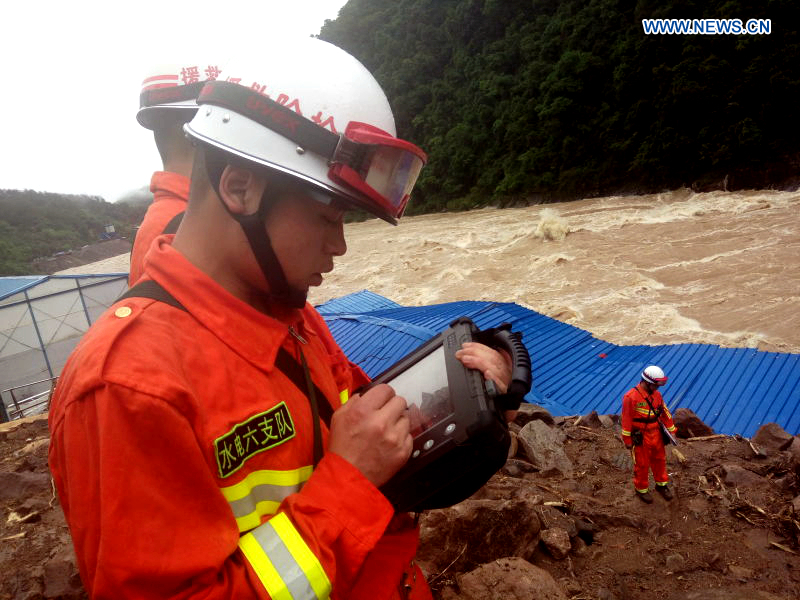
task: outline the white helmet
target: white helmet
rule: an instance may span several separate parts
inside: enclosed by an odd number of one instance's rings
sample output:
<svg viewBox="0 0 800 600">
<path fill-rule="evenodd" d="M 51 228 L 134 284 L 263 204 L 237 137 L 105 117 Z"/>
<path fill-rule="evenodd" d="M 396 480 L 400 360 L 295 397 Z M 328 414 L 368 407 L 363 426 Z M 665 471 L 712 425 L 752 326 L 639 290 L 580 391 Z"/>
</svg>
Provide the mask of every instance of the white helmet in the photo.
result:
<svg viewBox="0 0 800 600">
<path fill-rule="evenodd" d="M 652 365 L 645 368 L 640 377 L 645 381 L 660 387 L 666 383 L 667 379 L 663 371 L 659 366 Z"/>
<path fill-rule="evenodd" d="M 198 101 L 202 108 L 184 129 L 190 136 L 215 148 L 301 180 L 328 196 L 332 196 L 393 223 L 401 216 L 418 175 L 428 157 L 412 143 L 397 139 L 393 115 L 385 95 L 376 80 L 360 62 L 336 46 L 315 38 L 302 38 L 287 45 L 264 50 L 225 65 L 222 77 L 205 85 Z"/>
<path fill-rule="evenodd" d="M 144 127 L 152 130 L 157 128 L 160 120 L 166 117 L 173 117 L 184 122 L 191 120 L 197 110 L 196 98 L 206 81 L 214 80 L 219 76 L 221 69 L 218 63 L 185 61 L 170 63 L 160 63 L 152 67 L 143 79 L 140 94 L 140 108 L 137 114 L 137 120 Z"/>
</svg>

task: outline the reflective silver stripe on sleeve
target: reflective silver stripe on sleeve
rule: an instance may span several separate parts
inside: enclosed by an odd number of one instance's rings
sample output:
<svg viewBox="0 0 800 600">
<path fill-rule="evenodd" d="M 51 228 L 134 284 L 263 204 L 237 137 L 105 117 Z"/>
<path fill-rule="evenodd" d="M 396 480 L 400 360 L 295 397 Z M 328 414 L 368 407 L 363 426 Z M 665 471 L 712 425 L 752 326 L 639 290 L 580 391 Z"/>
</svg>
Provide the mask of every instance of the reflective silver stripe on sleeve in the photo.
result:
<svg viewBox="0 0 800 600">
<path fill-rule="evenodd" d="M 290 597 L 294 600 L 326 600 L 330 596 L 331 584 L 317 559 L 299 535 L 285 514 L 280 513 L 245 536 L 257 543 L 258 552 L 252 547 L 248 548 L 244 545 L 245 554 L 259 575 L 271 597 L 278 598 Z"/>
<path fill-rule="evenodd" d="M 261 470 L 250 473 L 242 480 L 237 483 L 227 487 L 220 488 L 223 495 L 228 502 L 240 532 L 244 533 L 259 526 L 264 516 L 269 516 L 276 513 L 281 502 L 289 495 L 299 491 L 312 474 L 313 470 L 313 465 L 307 465 L 296 469 L 286 470 Z"/>
<path fill-rule="evenodd" d="M 262 484 L 252 488 L 248 495 L 240 499 L 229 502 L 235 518 L 239 518 L 244 517 L 256 511 L 258 502 L 274 502 L 279 504 L 288 496 L 299 491 L 302 487 L 303 483 L 299 484 L 290 486 L 283 486 L 266 484 Z"/>
</svg>

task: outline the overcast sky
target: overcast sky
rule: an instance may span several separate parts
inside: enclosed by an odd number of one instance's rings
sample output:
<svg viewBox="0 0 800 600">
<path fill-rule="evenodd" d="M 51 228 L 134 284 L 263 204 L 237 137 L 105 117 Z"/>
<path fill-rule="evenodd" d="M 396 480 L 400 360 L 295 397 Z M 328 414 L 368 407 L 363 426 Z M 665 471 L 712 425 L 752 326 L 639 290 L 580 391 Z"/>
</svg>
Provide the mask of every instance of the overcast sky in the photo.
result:
<svg viewBox="0 0 800 600">
<path fill-rule="evenodd" d="M 150 175 L 161 166 L 151 133 L 136 122 L 140 84 L 149 67 L 161 57 L 198 55 L 200 61 L 230 54 L 230 49 L 240 47 L 244 39 L 253 48 L 260 41 L 276 37 L 317 35 L 325 19 L 335 19 L 345 0 L 192 0 L 138 0 L 129 3 L 116 0 L 48 0 L 3 2 L 0 48 L 3 63 L 0 102 L 0 189 L 18 189 L 99 195 L 112 202 L 130 190 L 149 184 Z"/>
</svg>

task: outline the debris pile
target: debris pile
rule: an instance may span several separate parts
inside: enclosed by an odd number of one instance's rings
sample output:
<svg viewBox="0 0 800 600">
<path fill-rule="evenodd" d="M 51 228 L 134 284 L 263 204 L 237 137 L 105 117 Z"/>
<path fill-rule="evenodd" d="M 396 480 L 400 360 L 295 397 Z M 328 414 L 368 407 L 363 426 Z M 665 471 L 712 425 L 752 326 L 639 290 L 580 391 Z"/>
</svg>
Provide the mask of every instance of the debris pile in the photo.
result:
<svg viewBox="0 0 800 600">
<path fill-rule="evenodd" d="M 787 600 L 800 597 L 800 440 L 773 424 L 764 425 L 752 439 L 715 434 L 694 415 L 687 415 L 680 446 L 668 452 L 668 465 L 676 497 L 670 503 L 657 494 L 650 506 L 635 499 L 631 479 L 631 458 L 620 440 L 618 415 L 589 415 L 555 418 L 539 406 L 525 404 L 513 426 L 514 440 L 507 464 L 476 495 L 453 507 L 425 512 L 421 517 L 421 541 L 418 559 L 438 600 L 653 600 Z M 45 415 L 0 425 L 0 600 L 84 599 L 67 528 L 47 470 L 48 431 Z"/>
<path fill-rule="evenodd" d="M 800 598 L 800 440 L 773 423 L 764 425 L 752 439 L 716 434 L 691 411 L 676 411 L 681 445 L 668 451 L 668 467 L 676 497 L 670 502 L 656 494 L 652 506 L 641 503 L 633 494 L 631 458 L 620 440 L 618 415 L 590 415 L 554 418 L 541 408 L 528 404 L 512 426 L 516 439 L 505 467 L 471 498 L 454 507 L 426 512 L 421 519 L 422 535 L 419 558 L 437 597 L 443 600 L 601 599 L 606 600 L 670 599 L 765 600 Z"/>
</svg>

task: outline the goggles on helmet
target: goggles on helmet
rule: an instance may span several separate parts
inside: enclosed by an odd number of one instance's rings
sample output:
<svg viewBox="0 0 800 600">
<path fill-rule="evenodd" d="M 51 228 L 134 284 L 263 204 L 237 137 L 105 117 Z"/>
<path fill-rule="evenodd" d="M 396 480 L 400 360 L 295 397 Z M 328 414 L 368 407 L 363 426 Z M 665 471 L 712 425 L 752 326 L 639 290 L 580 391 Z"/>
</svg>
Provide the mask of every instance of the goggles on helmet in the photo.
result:
<svg viewBox="0 0 800 600">
<path fill-rule="evenodd" d="M 408 201 L 412 189 L 427 158 L 423 151 L 413 144 L 394 137 L 380 129 L 364 123 L 350 122 L 340 139 L 331 161 L 329 176 L 333 181 L 352 188 L 362 193 L 378 204 L 389 214 L 395 218 L 402 216 Z"/>
<path fill-rule="evenodd" d="M 393 221 L 401 217 L 420 172 L 427 160 L 426 154 L 414 144 L 397 138 L 379 128 L 360 122 L 349 122 L 344 133 L 338 135 L 250 88 L 224 81 L 210 81 L 205 84 L 197 100 L 198 104 L 211 104 L 229 109 L 258 123 L 293 141 L 305 151 L 310 151 L 325 158 L 330 166 L 328 174 L 330 180 L 354 192 L 354 198 L 364 198 L 356 204 L 387 216 Z"/>
</svg>

